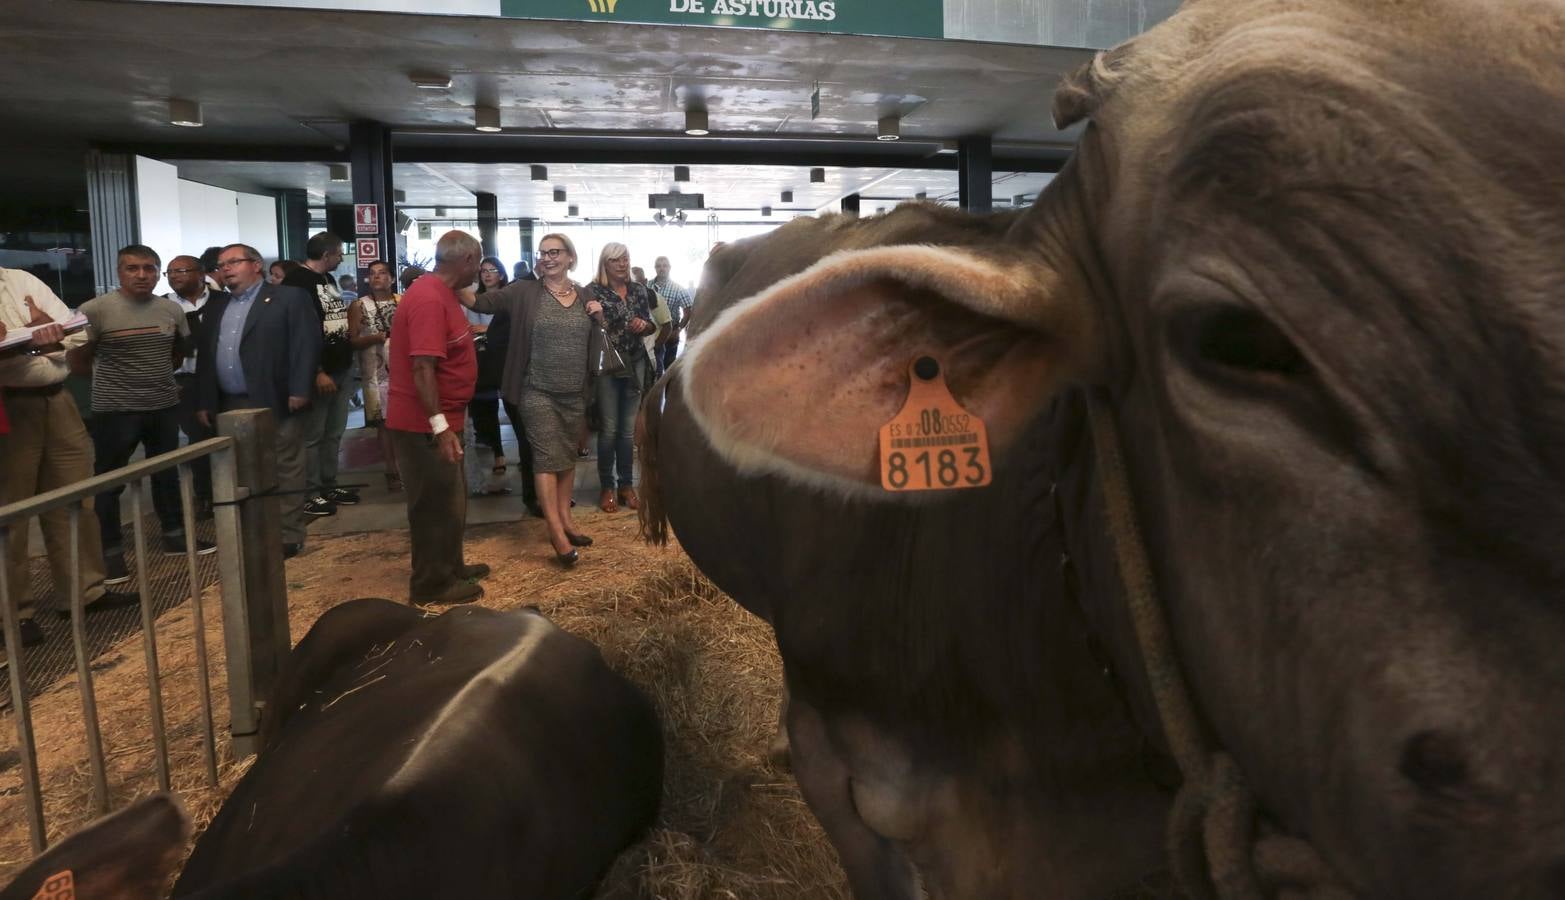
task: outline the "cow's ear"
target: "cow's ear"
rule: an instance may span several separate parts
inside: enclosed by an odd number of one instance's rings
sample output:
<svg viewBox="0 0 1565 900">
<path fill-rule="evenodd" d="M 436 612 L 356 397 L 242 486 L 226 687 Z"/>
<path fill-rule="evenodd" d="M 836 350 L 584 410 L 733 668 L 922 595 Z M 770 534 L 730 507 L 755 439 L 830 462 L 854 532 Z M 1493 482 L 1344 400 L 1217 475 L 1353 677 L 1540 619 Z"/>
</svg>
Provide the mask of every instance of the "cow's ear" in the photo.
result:
<svg viewBox="0 0 1565 900">
<path fill-rule="evenodd" d="M 936 357 L 955 400 L 985 421 L 994 451 L 1003 451 L 1049 400 L 1062 380 L 1082 371 L 1092 358 L 1093 322 L 1082 300 L 1055 271 L 1040 264 L 1009 261 L 974 248 L 903 245 L 841 252 L 730 307 L 689 345 L 675 384 L 715 451 L 742 471 L 774 473 L 839 491 L 878 490 L 878 430 L 901 410 L 909 391 L 909 364 L 921 354 Z"/>
<path fill-rule="evenodd" d="M 1052 112 L 1056 128 L 1064 129 L 1083 120 L 1090 119 L 1111 93 L 1128 68 L 1133 55 L 1135 43 L 1133 39 L 1108 50 L 1099 52 L 1094 58 L 1063 78 L 1054 95 Z"/>
<path fill-rule="evenodd" d="M 1 892 L 0 897 L 32 898 L 37 897 L 162 897 L 167 881 L 183 857 L 190 828 L 189 819 L 173 795 L 160 793 L 142 800 L 93 823 L 35 859 Z"/>
</svg>

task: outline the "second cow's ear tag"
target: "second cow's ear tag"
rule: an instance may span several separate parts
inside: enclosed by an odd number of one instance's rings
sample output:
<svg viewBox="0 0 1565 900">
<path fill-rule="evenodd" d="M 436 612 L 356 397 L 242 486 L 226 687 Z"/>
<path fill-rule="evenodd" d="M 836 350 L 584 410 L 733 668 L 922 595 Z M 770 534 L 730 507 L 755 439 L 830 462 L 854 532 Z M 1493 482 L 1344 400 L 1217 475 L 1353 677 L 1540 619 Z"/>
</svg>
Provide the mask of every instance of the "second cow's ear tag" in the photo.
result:
<svg viewBox="0 0 1565 900">
<path fill-rule="evenodd" d="M 980 487 L 990 483 L 992 477 L 988 437 L 984 422 L 961 407 L 947 387 L 940 362 L 930 355 L 916 357 L 909 366 L 910 389 L 902 409 L 879 430 L 880 470 L 882 488 L 896 492 L 939 490 Z"/>
<path fill-rule="evenodd" d="M 72 870 L 66 870 L 46 878 L 43 884 L 35 894 L 32 900 L 77 900 L 73 874 Z"/>
</svg>

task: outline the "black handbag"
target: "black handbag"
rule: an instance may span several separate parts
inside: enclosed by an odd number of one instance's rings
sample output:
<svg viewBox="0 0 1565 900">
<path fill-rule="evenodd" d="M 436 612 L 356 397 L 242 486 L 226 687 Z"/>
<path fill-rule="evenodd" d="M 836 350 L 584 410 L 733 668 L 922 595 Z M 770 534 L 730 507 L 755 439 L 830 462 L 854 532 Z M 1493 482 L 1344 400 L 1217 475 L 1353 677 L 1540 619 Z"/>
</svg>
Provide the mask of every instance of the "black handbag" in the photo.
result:
<svg viewBox="0 0 1565 900">
<path fill-rule="evenodd" d="M 600 327 L 601 340 L 594 368 L 595 373 L 600 376 L 623 377 L 629 373 L 629 368 L 623 357 L 606 334 L 606 330 Z"/>
</svg>

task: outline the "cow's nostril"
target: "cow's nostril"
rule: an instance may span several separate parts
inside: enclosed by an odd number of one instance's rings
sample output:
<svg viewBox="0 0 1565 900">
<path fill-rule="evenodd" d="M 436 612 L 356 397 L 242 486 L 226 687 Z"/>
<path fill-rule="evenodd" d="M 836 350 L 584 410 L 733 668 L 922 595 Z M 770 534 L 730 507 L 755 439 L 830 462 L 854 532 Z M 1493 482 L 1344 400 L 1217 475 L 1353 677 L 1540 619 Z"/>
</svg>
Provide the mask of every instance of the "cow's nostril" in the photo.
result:
<svg viewBox="0 0 1565 900">
<path fill-rule="evenodd" d="M 1459 740 L 1451 734 L 1437 731 L 1424 731 L 1413 736 L 1404 746 L 1399 768 L 1401 774 L 1422 789 L 1431 791 L 1448 790 L 1462 785 L 1468 779 L 1468 764 Z"/>
</svg>

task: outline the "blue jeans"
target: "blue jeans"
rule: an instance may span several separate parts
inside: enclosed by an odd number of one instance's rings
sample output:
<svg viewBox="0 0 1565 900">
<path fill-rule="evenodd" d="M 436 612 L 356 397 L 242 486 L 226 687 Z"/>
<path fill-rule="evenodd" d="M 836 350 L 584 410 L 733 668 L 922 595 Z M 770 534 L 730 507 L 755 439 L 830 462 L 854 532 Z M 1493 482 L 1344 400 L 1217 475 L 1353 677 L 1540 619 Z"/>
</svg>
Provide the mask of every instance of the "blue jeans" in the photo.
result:
<svg viewBox="0 0 1565 900">
<path fill-rule="evenodd" d="M 598 465 L 601 490 L 614 490 L 616 466 L 618 473 L 618 488 L 625 489 L 634 486 L 633 465 L 633 434 L 641 393 L 639 384 L 634 377 L 598 377 L 595 388 L 601 423 L 598 439 Z"/>
</svg>

